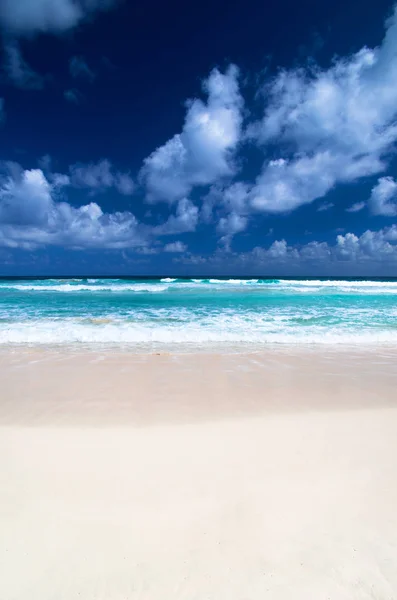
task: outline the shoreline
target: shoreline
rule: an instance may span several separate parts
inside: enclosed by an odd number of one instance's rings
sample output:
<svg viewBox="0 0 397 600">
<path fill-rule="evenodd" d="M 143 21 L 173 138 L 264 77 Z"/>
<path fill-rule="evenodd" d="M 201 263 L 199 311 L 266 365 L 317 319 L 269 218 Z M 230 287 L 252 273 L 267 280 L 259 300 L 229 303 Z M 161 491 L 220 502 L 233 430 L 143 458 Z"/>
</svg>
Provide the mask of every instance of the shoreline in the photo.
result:
<svg viewBox="0 0 397 600">
<path fill-rule="evenodd" d="M 73 354 L 126 356 L 140 357 L 158 355 L 168 355 L 183 356 L 196 355 L 200 356 L 213 355 L 223 356 L 274 355 L 299 355 L 315 353 L 326 354 L 343 354 L 368 355 L 383 352 L 392 356 L 397 354 L 397 342 L 373 341 L 367 344 L 355 342 L 349 343 L 344 341 L 339 343 L 325 341 L 321 342 L 267 342 L 262 344 L 237 342 L 223 343 L 183 343 L 177 342 L 173 344 L 167 343 L 100 343 L 96 342 L 84 343 L 79 341 L 75 343 L 70 342 L 50 343 L 8 343 L 0 343 L 0 360 L 3 355 L 12 354 L 26 354 L 33 353 L 75 355 Z"/>
<path fill-rule="evenodd" d="M 169 353 L 136 354 L 125 352 L 76 352 L 71 348 L 57 352 L 35 348 L 12 352 L 0 351 L 0 374 L 3 400 L 0 404 L 0 424 L 79 424 L 99 426 L 119 425 L 128 426 L 161 423 L 207 421 L 265 413 L 338 410 L 397 406 L 397 371 L 397 350 L 359 349 L 355 351 L 286 349 L 264 352 L 227 354 L 217 353 Z"/>
</svg>

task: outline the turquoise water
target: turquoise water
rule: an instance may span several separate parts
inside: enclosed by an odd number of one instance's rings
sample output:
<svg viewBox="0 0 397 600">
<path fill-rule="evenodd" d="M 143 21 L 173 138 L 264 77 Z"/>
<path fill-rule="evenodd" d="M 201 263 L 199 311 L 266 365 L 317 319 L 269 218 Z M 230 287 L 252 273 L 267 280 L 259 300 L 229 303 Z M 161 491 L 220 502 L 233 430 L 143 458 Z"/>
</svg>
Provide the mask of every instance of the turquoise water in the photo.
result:
<svg viewBox="0 0 397 600">
<path fill-rule="evenodd" d="M 295 345 L 334 344 L 347 345 L 380 344 L 397 345 L 397 281 L 354 280 L 338 281 L 327 280 L 201 279 L 154 279 L 88 279 L 0 280 L 0 344 L 107 346 L 137 350 L 150 349 L 262 348 L 267 345 Z"/>
</svg>

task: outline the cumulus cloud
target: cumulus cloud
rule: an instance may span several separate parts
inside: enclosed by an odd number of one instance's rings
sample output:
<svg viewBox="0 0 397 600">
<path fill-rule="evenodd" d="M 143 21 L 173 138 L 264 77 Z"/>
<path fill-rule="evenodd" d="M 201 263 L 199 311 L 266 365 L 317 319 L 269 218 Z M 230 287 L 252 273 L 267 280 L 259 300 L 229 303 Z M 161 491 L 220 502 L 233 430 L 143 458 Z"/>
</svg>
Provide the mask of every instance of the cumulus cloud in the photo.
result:
<svg viewBox="0 0 397 600">
<path fill-rule="evenodd" d="M 3 67 L 6 75 L 10 82 L 20 89 L 29 90 L 41 90 L 44 86 L 44 78 L 33 70 L 22 57 L 18 43 L 14 41 L 9 41 L 4 44 L 4 63 Z"/>
<path fill-rule="evenodd" d="M 282 71 L 262 89 L 265 105 L 263 118 L 248 128 L 248 136 L 253 142 L 259 144 L 266 153 L 271 145 L 277 144 L 280 155 L 277 160 L 265 161 L 262 172 L 258 177 L 250 192 L 250 199 L 253 207 L 264 212 L 277 213 L 288 212 L 325 195 L 338 183 L 348 183 L 384 171 L 388 163 L 388 157 L 397 138 L 397 60 L 397 8 L 387 23 L 386 35 L 381 45 L 375 49 L 365 48 L 349 57 L 337 59 L 329 69 L 312 68 Z"/>
<path fill-rule="evenodd" d="M 56 187 L 50 183 L 40 169 L 24 170 L 19 177 L 9 176 L 3 180 L 0 189 L 0 245 L 10 247 L 33 248 L 46 245 L 60 245 L 68 247 L 84 247 L 121 248 L 142 245 L 145 237 L 134 215 L 128 212 L 103 213 L 98 204 L 92 202 L 77 208 L 56 198 Z"/>
<path fill-rule="evenodd" d="M 116 172 L 114 176 L 114 186 L 120 194 L 128 196 L 133 194 L 135 190 L 135 184 L 132 178 L 128 173 Z"/>
<path fill-rule="evenodd" d="M 343 235 L 338 235 L 334 244 L 330 244 L 323 242 L 314 241 L 302 246 L 288 246 L 284 239 L 282 242 L 281 257 L 292 261 L 315 262 L 322 264 L 329 262 L 336 262 L 341 261 L 353 263 L 384 262 L 397 262 L 397 245 L 393 242 L 397 240 L 397 227 L 393 226 L 376 231 L 367 230 L 360 237 L 350 232 Z M 281 242 L 275 242 L 271 248 L 266 252 L 271 253 L 274 248 L 275 244 L 280 244 Z"/>
<path fill-rule="evenodd" d="M 154 227 L 140 223 L 130 211 L 105 213 L 97 203 L 93 202 L 77 207 L 66 201 L 62 188 L 68 182 L 65 175 L 48 178 L 41 169 L 24 170 L 14 163 L 2 163 L 3 174 L 0 179 L 0 247 L 33 249 L 44 246 L 61 246 L 74 249 L 99 248 L 119 249 L 128 248 L 150 249 L 151 244 L 160 236 L 191 231 L 195 228 L 197 220 L 197 209 L 187 200 L 180 202 L 175 215 L 170 217 L 162 224 Z"/>
<path fill-rule="evenodd" d="M 231 212 L 226 216 L 220 218 L 218 223 L 217 230 L 219 233 L 223 234 L 219 241 L 228 248 L 234 235 L 243 231 L 246 229 L 248 220 L 247 217 L 241 215 L 235 212 Z"/>
<path fill-rule="evenodd" d="M 170 215 L 166 221 L 162 224 L 154 227 L 153 231 L 158 235 L 174 235 L 189 232 L 193 232 L 197 226 L 199 213 L 198 209 L 188 198 L 184 198 L 178 202 L 175 214 Z"/>
<path fill-rule="evenodd" d="M 243 182 L 237 182 L 226 187 L 212 186 L 208 194 L 204 197 L 201 208 L 200 217 L 201 221 L 208 224 L 216 222 L 217 233 L 221 235 L 220 242 L 227 248 L 229 248 L 234 235 L 246 230 L 252 210 L 248 203 L 248 197 L 249 185 Z"/>
<path fill-rule="evenodd" d="M 324 197 L 338 184 L 353 183 L 363 178 L 382 174 L 388 166 L 397 139 L 397 8 L 386 24 L 386 34 L 380 46 L 372 49 L 365 47 L 349 57 L 335 59 L 329 68 L 309 67 L 281 71 L 261 89 L 262 117 L 243 131 L 243 100 L 240 92 L 237 67 L 231 65 L 224 73 L 215 68 L 203 84 L 206 100 L 195 99 L 188 102 L 182 131 L 157 148 L 145 159 L 138 178 L 147 202 L 165 201 L 172 204 L 171 213 L 162 223 L 150 227 L 140 223 L 129 211 L 105 213 L 95 201 L 77 208 L 64 200 L 68 186 L 86 190 L 91 195 L 113 189 L 126 196 L 134 193 L 136 184 L 128 172 L 120 172 L 107 160 L 71 166 L 67 173 L 53 173 L 50 168 L 25 171 L 14 164 L 6 177 L 0 180 L 0 243 L 4 245 L 26 245 L 63 244 L 69 247 L 135 247 L 141 252 L 152 252 L 149 243 L 154 237 L 194 232 L 200 220 L 214 226 L 220 238 L 221 251 L 233 256 L 230 247 L 233 236 L 245 231 L 257 213 L 284 214 Z M 35 3 L 21 0 L 19 4 L 27 9 L 19 14 L 8 0 L 0 1 L 0 22 L 6 30 L 6 71 L 17 86 L 33 89 L 40 86 L 40 79 L 22 59 L 15 36 L 44 32 L 56 33 L 73 27 L 98 10 L 109 8 L 112 3 L 98 0 L 39 0 Z M 318 241 L 292 247 L 282 238 L 267 248 L 259 248 L 242 256 L 278 262 L 298 261 L 355 262 L 395 260 L 395 228 L 376 231 L 369 230 L 360 236 L 350 233 L 339 235 L 334 245 Z M 361 211 L 367 204 L 370 214 L 397 217 L 397 181 L 384 175 L 373 188 L 368 203 L 356 202 L 345 210 L 350 213 Z M 244 144 L 251 144 L 262 152 L 262 166 L 250 181 L 235 181 L 239 166 L 237 153 Z M 83 58 L 75 56 L 70 61 L 70 75 L 92 81 L 94 75 Z M 204 188 L 200 209 L 189 197 L 195 187 Z M 67 101 L 78 104 L 82 95 L 70 88 L 64 94 Z M 164 245 L 164 251 L 175 252 L 184 246 L 181 241 Z M 334 206 L 325 200 L 316 210 L 324 211 Z"/>
<path fill-rule="evenodd" d="M 365 47 L 350 56 L 335 59 L 329 68 L 323 69 L 312 64 L 304 68 L 283 70 L 262 87 L 263 115 L 259 120 L 249 125 L 243 135 L 241 116 L 243 104 L 238 87 L 236 67 L 231 67 L 224 75 L 215 70 L 207 80 L 208 102 L 193 101 L 189 106 L 182 132 L 152 153 L 145 161 L 141 176 L 149 200 L 164 200 L 173 201 L 188 195 L 194 186 L 212 186 L 202 204 L 201 217 L 207 223 L 217 220 L 217 230 L 224 245 L 229 247 L 232 236 L 246 229 L 255 212 L 278 214 L 287 213 L 324 196 L 338 184 L 352 184 L 364 178 L 384 172 L 389 163 L 397 137 L 397 7 L 386 24 L 386 32 L 381 45 L 373 49 Z M 253 182 L 230 182 L 236 174 L 236 151 L 243 140 L 261 149 L 266 157 L 260 173 Z M 373 214 L 396 215 L 394 196 L 381 197 L 381 192 L 391 194 L 392 182 L 389 178 L 381 178 L 379 191 L 374 189 L 369 205 Z M 357 212 L 365 205 L 357 202 L 346 211 Z M 325 201 L 317 210 L 326 211 L 334 205 Z"/>
<path fill-rule="evenodd" d="M 114 187 L 120 193 L 124 195 L 129 195 L 133 194 L 135 187 L 133 180 L 129 174 L 120 172 L 114 169 L 108 159 L 102 159 L 96 163 L 82 164 L 76 164 L 70 167 L 70 184 L 75 187 L 88 189 L 95 193 L 105 191 Z"/>
<path fill-rule="evenodd" d="M 377 184 L 373 187 L 370 198 L 368 202 L 370 210 L 374 215 L 379 215 L 389 217 L 393 217 L 397 216 L 397 182 L 391 177 L 383 177 L 379 179 Z"/>
<path fill-rule="evenodd" d="M 37 170 L 25 171 L 20 178 L 15 179 L 11 176 L 5 180 L 1 189 L 0 196 L 1 201 L 0 208 L 0 222 L 9 225 L 28 225 L 36 226 L 42 224 L 46 218 L 52 202 L 50 185 L 41 171 Z"/>
<path fill-rule="evenodd" d="M 325 196 L 335 184 L 337 175 L 339 182 L 352 182 L 365 175 L 370 175 L 383 169 L 383 164 L 377 159 L 370 160 L 366 157 L 361 157 L 353 164 L 347 162 L 343 156 L 335 154 L 329 150 L 325 150 L 310 156 L 302 156 L 298 158 L 273 160 L 266 164 L 262 173 L 258 178 L 250 193 L 252 207 L 258 210 L 269 213 L 282 213 L 291 211 L 318 198 Z"/>
<path fill-rule="evenodd" d="M 233 153 L 240 139 L 242 118 L 241 114 L 242 102 L 238 85 L 238 70 L 232 64 L 225 73 L 221 73 L 218 69 L 214 69 L 202 87 L 208 95 L 207 104 L 197 98 L 189 102 L 183 130 L 154 151 L 145 161 L 141 173 L 141 180 L 145 184 L 149 201 L 161 200 L 171 202 L 187 196 L 194 186 L 208 185 L 223 178 L 233 176 L 236 170 L 233 160 Z"/>
<path fill-rule="evenodd" d="M 243 253 L 231 252 L 222 248 L 217 250 L 213 255 L 207 256 L 193 255 L 189 253 L 175 260 L 192 266 L 206 264 L 206 268 L 218 270 L 224 273 L 225 269 L 229 271 L 249 273 L 284 272 L 290 274 L 294 272 L 306 273 L 316 271 L 322 274 L 329 273 L 348 273 L 360 271 L 367 274 L 370 270 L 378 274 L 381 267 L 394 273 L 397 265 L 397 225 L 376 231 L 367 230 L 360 237 L 350 232 L 343 235 L 338 235 L 334 243 L 329 244 L 325 242 L 313 241 L 304 245 L 289 245 L 285 239 L 276 240 L 268 247 L 257 246 L 253 250 Z"/>
<path fill-rule="evenodd" d="M 219 232 L 228 235 L 234 235 L 234 234 L 244 230 L 246 227 L 247 221 L 246 217 L 244 217 L 234 212 L 230 212 L 226 217 L 223 217 L 219 220 L 217 228 Z"/>
<path fill-rule="evenodd" d="M 93 72 L 90 68 L 84 58 L 80 56 L 73 56 L 69 62 L 69 70 L 72 77 L 78 79 L 84 79 L 92 83 L 97 75 Z"/>
<path fill-rule="evenodd" d="M 83 21 L 90 18 L 96 12 L 110 9 L 117 2 L 114 0 L 0 0 L 0 23 L 3 29 L 10 34 L 17 36 L 29 36 L 41 33 L 49 33 L 58 34 L 74 28 Z"/>
<path fill-rule="evenodd" d="M 187 246 L 183 243 L 181 241 L 177 241 L 175 242 L 169 243 L 164 246 L 164 251 L 168 253 L 182 253 L 186 251 L 187 250 Z"/>
<path fill-rule="evenodd" d="M 313 260 L 319 262 L 323 262 L 327 260 L 334 261 L 345 261 L 355 263 L 382 262 L 397 262 L 397 245 L 393 242 L 397 241 L 397 226 L 392 226 L 377 231 L 367 230 L 360 237 L 350 232 L 343 235 L 338 235 L 336 239 L 336 243 L 330 246 L 326 243 L 312 242 L 298 249 L 294 248 L 289 249 L 288 252 L 298 252 L 298 258 L 306 260 Z"/>
</svg>

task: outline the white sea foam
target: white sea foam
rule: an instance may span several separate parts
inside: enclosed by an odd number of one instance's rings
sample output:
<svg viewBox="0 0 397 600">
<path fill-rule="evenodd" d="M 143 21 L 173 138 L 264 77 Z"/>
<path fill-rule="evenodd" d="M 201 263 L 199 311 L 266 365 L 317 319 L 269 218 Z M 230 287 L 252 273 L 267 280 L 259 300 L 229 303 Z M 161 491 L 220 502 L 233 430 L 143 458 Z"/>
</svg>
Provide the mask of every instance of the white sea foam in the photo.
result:
<svg viewBox="0 0 397 600">
<path fill-rule="evenodd" d="M 11 289 L 19 291 L 59 292 L 80 292 L 84 291 L 95 292 L 102 292 L 106 291 L 113 292 L 152 292 L 157 293 L 162 292 L 168 289 L 167 285 L 153 284 L 117 284 L 95 285 L 90 285 L 82 284 L 76 285 L 65 283 L 66 284 L 54 285 L 44 285 L 10 284 L 1 286 L 1 289 Z"/>
<path fill-rule="evenodd" d="M 229 279 L 225 280 L 217 279 L 209 279 L 209 283 L 214 284 L 238 285 L 250 285 L 258 283 L 259 279 Z M 263 282 L 264 285 L 267 282 Z"/>
<path fill-rule="evenodd" d="M 361 293 L 371 292 L 380 293 L 387 291 L 389 293 L 397 293 L 397 281 L 375 281 L 365 280 L 361 281 L 333 280 L 279 280 L 277 285 L 284 286 L 287 288 L 296 288 L 294 289 L 305 288 L 310 290 L 314 288 L 320 289 L 325 288 L 333 288 L 337 290 L 350 291 L 358 291 Z"/>
<path fill-rule="evenodd" d="M 203 279 L 181 280 L 174 278 L 163 278 L 159 281 L 147 282 L 133 282 L 114 279 L 113 280 L 89 279 L 84 284 L 81 280 L 45 280 L 41 283 L 0 282 L 0 290 L 33 291 L 44 292 L 79 292 L 83 291 L 96 292 L 163 292 L 169 289 L 186 289 L 190 288 L 199 290 L 214 289 L 242 289 L 260 290 L 286 294 L 290 293 L 305 294 L 330 293 L 357 294 L 397 294 L 397 281 L 375 281 L 319 280 L 270 280 L 248 279 Z M 177 282 L 177 286 L 172 285 Z"/>
<path fill-rule="evenodd" d="M 397 287 L 397 281 L 385 281 L 363 280 L 278 280 L 279 283 L 287 285 L 299 285 L 321 287 L 390 287 Z"/>
<path fill-rule="evenodd" d="M 169 346 L 198 345 L 223 345 L 244 344 L 256 346 L 264 346 L 268 344 L 310 345 L 317 344 L 325 345 L 332 344 L 344 345 L 397 344 L 397 330 L 365 327 L 319 326 L 302 327 L 291 324 L 289 315 L 276 315 L 271 319 L 241 317 L 235 314 L 220 314 L 197 321 L 183 319 L 174 325 L 159 324 L 142 319 L 132 323 L 121 319 L 102 318 L 81 320 L 73 319 L 53 319 L 15 322 L 11 324 L 0 323 L 0 344 L 76 344 L 138 345 L 143 344 Z"/>
</svg>

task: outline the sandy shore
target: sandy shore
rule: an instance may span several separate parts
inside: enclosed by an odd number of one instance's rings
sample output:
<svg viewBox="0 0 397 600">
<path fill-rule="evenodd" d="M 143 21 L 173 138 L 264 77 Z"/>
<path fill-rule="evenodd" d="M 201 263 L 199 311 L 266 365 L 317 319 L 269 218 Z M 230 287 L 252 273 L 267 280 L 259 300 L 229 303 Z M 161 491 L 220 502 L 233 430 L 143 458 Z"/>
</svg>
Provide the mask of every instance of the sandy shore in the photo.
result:
<svg viewBox="0 0 397 600">
<path fill-rule="evenodd" d="M 164 600 L 170 598 L 197 600 L 255 600 L 260 598 L 306 600 L 396 599 L 397 590 L 397 355 L 392 352 L 279 352 L 245 355 L 179 355 L 77 354 L 38 350 L 0 351 L 0 600 Z"/>
</svg>

